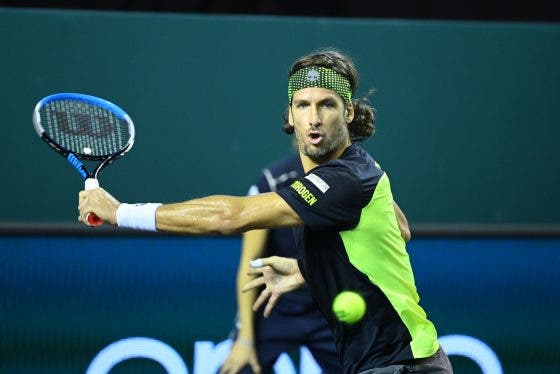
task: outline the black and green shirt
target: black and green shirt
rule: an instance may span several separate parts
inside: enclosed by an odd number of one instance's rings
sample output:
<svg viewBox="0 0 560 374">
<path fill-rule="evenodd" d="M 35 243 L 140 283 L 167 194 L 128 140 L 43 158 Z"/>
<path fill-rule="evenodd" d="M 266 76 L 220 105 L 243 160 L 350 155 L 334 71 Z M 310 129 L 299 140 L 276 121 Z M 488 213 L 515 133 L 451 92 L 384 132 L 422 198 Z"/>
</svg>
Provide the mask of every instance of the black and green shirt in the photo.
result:
<svg viewBox="0 0 560 374">
<path fill-rule="evenodd" d="M 353 373 L 377 367 L 381 367 L 407 360 L 431 356 L 439 347 L 436 330 L 420 306 L 410 261 L 397 222 L 389 179 L 368 153 L 356 145 L 350 145 L 339 159 L 328 162 L 315 168 L 286 187 L 277 192 L 294 210 L 304 222 L 297 235 L 302 253 L 299 266 L 316 302 L 332 328 L 337 348 L 340 354 L 345 373 Z M 356 324 L 350 325 L 338 321 L 332 312 L 332 304 L 335 297 L 344 290 L 355 290 L 365 298 L 367 309 L 364 318 Z"/>
</svg>

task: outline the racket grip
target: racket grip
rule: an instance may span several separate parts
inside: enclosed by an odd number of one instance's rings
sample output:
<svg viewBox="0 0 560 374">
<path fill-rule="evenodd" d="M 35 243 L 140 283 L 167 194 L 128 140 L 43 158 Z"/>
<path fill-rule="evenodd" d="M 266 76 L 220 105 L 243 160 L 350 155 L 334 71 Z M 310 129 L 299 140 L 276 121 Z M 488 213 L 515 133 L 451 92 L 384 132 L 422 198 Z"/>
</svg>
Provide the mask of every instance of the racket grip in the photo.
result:
<svg viewBox="0 0 560 374">
<path fill-rule="evenodd" d="M 99 226 L 103 224 L 103 220 L 101 220 L 98 216 L 93 213 L 88 213 L 86 217 L 87 220 L 90 225 L 95 226 Z M 99 183 L 97 179 L 95 178 L 87 178 L 85 181 L 85 190 L 91 190 L 99 187 Z"/>
</svg>

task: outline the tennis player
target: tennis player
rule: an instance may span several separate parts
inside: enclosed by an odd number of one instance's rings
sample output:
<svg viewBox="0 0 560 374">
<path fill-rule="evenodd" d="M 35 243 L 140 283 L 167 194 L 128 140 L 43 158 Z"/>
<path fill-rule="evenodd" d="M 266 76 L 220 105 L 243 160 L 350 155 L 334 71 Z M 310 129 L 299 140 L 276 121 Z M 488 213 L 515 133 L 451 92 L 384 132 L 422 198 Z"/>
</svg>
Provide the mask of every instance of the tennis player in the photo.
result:
<svg viewBox="0 0 560 374">
<path fill-rule="evenodd" d="M 374 130 L 374 117 L 372 108 L 364 102 L 353 99 L 358 80 L 354 64 L 348 57 L 334 50 L 325 50 L 312 53 L 297 60 L 290 70 L 288 83 L 289 123 L 286 132 L 295 134 L 305 175 L 278 191 L 242 197 L 214 196 L 173 204 L 122 204 L 101 188 L 79 192 L 80 221 L 87 224 L 86 216 L 90 211 L 107 222 L 123 227 L 145 230 L 157 230 L 195 235 L 239 233 L 255 229 L 294 227 L 301 256 L 298 260 L 272 256 L 257 262 L 266 265 L 256 270 L 262 276 L 250 282 L 247 288 L 266 285 L 257 300 L 257 306 L 266 302 L 265 314 L 269 314 L 280 296 L 307 283 L 315 301 L 331 328 L 344 373 L 452 373 L 450 362 L 438 343 L 436 329 L 420 305 L 410 261 L 398 225 L 389 178 L 369 154 L 355 143 L 371 136 Z M 349 325 L 337 320 L 331 310 L 333 300 L 342 290 L 356 290 L 364 297 L 367 309 L 364 317 L 357 324 Z"/>
<path fill-rule="evenodd" d="M 281 298 L 268 318 L 253 311 L 252 307 L 256 300 L 256 291 L 242 293 L 242 287 L 253 279 L 248 273 L 250 260 L 260 257 L 280 256 L 297 259 L 298 253 L 291 227 L 267 230 L 254 230 L 244 233 L 242 243 L 242 252 L 238 269 L 236 294 L 238 307 L 236 325 L 232 334 L 234 344 L 220 372 L 224 374 L 247 373 L 272 373 L 274 364 L 282 353 L 296 350 L 306 345 L 324 374 L 341 373 L 342 369 L 334 344 L 330 328 L 314 302 L 308 289 L 305 285 Z M 250 187 L 248 195 L 275 191 L 289 185 L 298 177 L 304 175 L 299 156 L 292 155 L 265 167 L 256 183 Z M 406 242 L 411 238 L 406 218 L 395 203 L 401 234 Z"/>
</svg>

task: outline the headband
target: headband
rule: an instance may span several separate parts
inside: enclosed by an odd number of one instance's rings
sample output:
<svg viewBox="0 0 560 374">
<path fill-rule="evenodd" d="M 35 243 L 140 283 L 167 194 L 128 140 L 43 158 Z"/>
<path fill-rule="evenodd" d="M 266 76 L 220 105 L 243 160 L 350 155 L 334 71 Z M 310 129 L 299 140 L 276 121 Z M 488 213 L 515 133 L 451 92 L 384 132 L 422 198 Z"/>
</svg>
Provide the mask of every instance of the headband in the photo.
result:
<svg viewBox="0 0 560 374">
<path fill-rule="evenodd" d="M 336 92 L 346 102 L 351 102 L 352 98 L 352 92 L 349 80 L 339 73 L 334 70 L 320 66 L 307 66 L 298 70 L 289 77 L 288 88 L 288 92 L 289 102 L 291 103 L 294 92 L 304 88 L 313 87 L 319 87 L 329 89 Z"/>
</svg>

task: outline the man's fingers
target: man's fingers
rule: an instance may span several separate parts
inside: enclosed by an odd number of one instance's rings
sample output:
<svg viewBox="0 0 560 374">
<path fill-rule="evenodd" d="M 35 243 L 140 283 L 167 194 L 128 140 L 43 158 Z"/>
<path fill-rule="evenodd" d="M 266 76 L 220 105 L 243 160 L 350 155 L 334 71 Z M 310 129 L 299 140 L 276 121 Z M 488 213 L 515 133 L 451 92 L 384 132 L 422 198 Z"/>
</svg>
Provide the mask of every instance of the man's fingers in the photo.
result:
<svg viewBox="0 0 560 374">
<path fill-rule="evenodd" d="M 276 256 L 271 256 L 269 257 L 256 259 L 250 262 L 250 274 L 256 274 L 256 271 L 267 268 L 272 269 L 276 272 L 282 274 L 288 274 L 294 272 L 294 266 L 298 267 L 297 266 L 297 260 Z"/>
<path fill-rule="evenodd" d="M 253 305 L 253 311 L 257 311 L 261 306 L 270 296 L 270 292 L 266 289 L 264 289 L 260 294 Z"/>
<path fill-rule="evenodd" d="M 256 267 L 250 266 L 247 274 L 249 275 L 253 275 L 264 274 L 265 271 L 273 270 L 272 269 L 271 267 L 267 265 L 264 265 L 260 267 Z"/>
<path fill-rule="evenodd" d="M 87 216 L 87 212 L 85 212 L 85 206 L 87 202 L 88 198 L 88 192 L 86 191 L 80 191 L 79 196 L 79 206 L 78 204 L 79 216 L 78 221 L 84 223 L 84 224 L 89 225 L 89 223 L 86 216 Z"/>
<path fill-rule="evenodd" d="M 269 317 L 271 314 L 273 309 L 277 303 L 278 299 L 280 298 L 278 295 L 274 294 L 272 294 L 268 300 L 268 302 L 265 308 L 264 315 L 265 317 Z"/>
<path fill-rule="evenodd" d="M 230 356 L 229 356 L 224 363 L 219 373 L 220 374 L 235 374 L 239 373 L 244 366 L 247 365 L 246 363 L 242 364 L 243 360 L 239 360 L 235 359 Z"/>
<path fill-rule="evenodd" d="M 246 292 L 254 288 L 260 287 L 261 286 L 265 284 L 265 280 L 263 277 L 259 277 L 252 280 L 245 284 L 242 289 L 242 292 Z"/>
<path fill-rule="evenodd" d="M 88 220 L 87 221 L 87 216 L 89 213 L 85 207 L 84 209 L 84 202 L 81 202 L 79 206 L 79 214 L 78 221 L 90 226 L 90 224 Z"/>
<path fill-rule="evenodd" d="M 79 202 L 81 202 L 87 197 L 88 193 L 86 190 L 83 190 L 79 192 Z"/>
<path fill-rule="evenodd" d="M 237 372 L 237 371 L 235 368 L 235 362 L 231 362 L 229 359 L 225 361 L 222 367 L 219 372 L 219 374 L 233 374 Z"/>
<path fill-rule="evenodd" d="M 250 267 L 248 270 L 247 275 L 255 275 L 262 274 L 263 272 L 263 268 L 254 268 Z"/>
<path fill-rule="evenodd" d="M 262 258 L 257 258 L 259 259 L 252 260 L 250 263 L 251 268 L 260 268 L 264 266 L 264 262 Z"/>
<path fill-rule="evenodd" d="M 266 266 L 272 265 L 276 256 L 270 256 L 272 257 L 258 258 L 256 259 L 251 261 L 250 264 L 251 268 L 256 269 L 262 268 Z"/>
<path fill-rule="evenodd" d="M 251 360 L 250 365 L 254 374 L 260 374 L 261 372 L 261 368 L 257 361 L 255 360 Z"/>
</svg>

